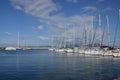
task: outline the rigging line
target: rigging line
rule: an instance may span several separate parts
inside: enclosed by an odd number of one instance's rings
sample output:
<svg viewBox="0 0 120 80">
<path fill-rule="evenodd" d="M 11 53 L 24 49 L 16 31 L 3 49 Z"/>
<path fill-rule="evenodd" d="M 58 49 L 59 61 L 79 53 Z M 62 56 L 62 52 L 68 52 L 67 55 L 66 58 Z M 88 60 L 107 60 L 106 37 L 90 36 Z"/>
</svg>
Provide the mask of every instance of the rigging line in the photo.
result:
<svg viewBox="0 0 120 80">
<path fill-rule="evenodd" d="M 115 30 L 114 40 L 113 43 L 113 47 L 115 47 L 117 35 L 118 27 L 120 14 L 119 15 L 117 19 L 117 22 Z"/>
</svg>

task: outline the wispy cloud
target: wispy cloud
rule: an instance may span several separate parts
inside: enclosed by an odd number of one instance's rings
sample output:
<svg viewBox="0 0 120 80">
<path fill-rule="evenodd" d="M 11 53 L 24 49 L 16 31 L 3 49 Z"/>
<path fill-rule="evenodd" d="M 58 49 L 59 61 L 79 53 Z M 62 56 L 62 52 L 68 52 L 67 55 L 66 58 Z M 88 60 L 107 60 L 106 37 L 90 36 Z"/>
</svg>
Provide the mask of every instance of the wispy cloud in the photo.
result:
<svg viewBox="0 0 120 80">
<path fill-rule="evenodd" d="M 57 11 L 58 9 L 58 7 L 50 0 L 11 0 L 12 4 L 16 9 L 24 11 L 27 13 L 32 15 L 36 17 L 42 17 L 40 18 L 48 17 L 50 14 L 51 13 L 54 11 Z"/>
<path fill-rule="evenodd" d="M 38 36 L 37 39 L 40 40 L 44 41 L 49 40 L 49 38 L 44 36 Z"/>
<path fill-rule="evenodd" d="M 15 8 L 18 10 L 22 10 L 22 7 L 16 5 Z"/>
<path fill-rule="evenodd" d="M 110 11 L 112 11 L 112 8 L 108 7 L 109 8 L 105 8 L 101 11 L 103 12 Z"/>
<path fill-rule="evenodd" d="M 86 6 L 82 8 L 81 7 L 82 13 L 89 15 L 92 15 L 97 14 L 97 15 L 104 12 L 112 11 L 113 9 L 109 7 L 108 7 L 101 9 L 98 8 L 93 6 Z"/>
<path fill-rule="evenodd" d="M 82 9 L 82 12 L 87 13 L 92 13 L 93 14 L 98 12 L 98 9 L 96 7 L 90 6 L 86 6 L 80 9 Z"/>
<path fill-rule="evenodd" d="M 57 33 L 64 33 L 65 28 L 67 28 L 67 31 L 70 32 L 71 32 L 72 28 L 69 26 L 78 25 L 74 27 L 78 27 L 79 28 L 79 32 L 81 32 L 82 31 L 81 26 L 82 28 L 83 24 L 89 25 L 90 28 L 91 24 L 90 26 L 91 22 L 91 15 L 81 15 L 77 14 L 69 16 L 69 17 L 64 16 L 64 14 L 60 12 L 56 13 L 56 14 L 54 13 L 55 11 L 59 11 L 61 6 L 60 5 L 56 5 L 52 0 L 11 0 L 11 1 L 13 5 L 17 10 L 21 10 L 28 14 L 30 14 L 35 17 L 37 17 L 38 20 L 39 18 L 40 23 L 46 26 L 50 27 L 51 30 L 49 30 Z M 84 7 L 83 6 L 82 11 L 87 13 L 89 12 L 92 12 L 93 13 L 98 11 L 96 7 L 88 6 Z M 40 26 L 42 25 L 38 26 L 39 27 L 33 29 L 37 30 L 42 30 L 44 26 Z M 40 36 L 39 39 L 41 40 L 45 40 L 49 38 L 43 37 Z M 78 2 L 78 0 L 77 0 L 69 0 L 67 1 Z M 53 13 L 55 14 L 50 15 L 52 14 L 51 13 Z"/>
<path fill-rule="evenodd" d="M 106 0 L 98 0 L 98 2 L 104 2 Z"/>
<path fill-rule="evenodd" d="M 37 27 L 33 27 L 34 32 L 35 31 L 39 31 L 43 30 L 43 26 L 41 25 Z"/>
<path fill-rule="evenodd" d="M 42 29 L 43 31 L 43 26 L 41 25 L 42 26 L 38 26 L 37 29 L 41 31 Z"/>
<path fill-rule="evenodd" d="M 12 34 L 13 33 L 7 32 L 5 32 L 6 35 L 11 36 Z"/>
<path fill-rule="evenodd" d="M 79 2 L 79 0 L 66 0 L 69 2 L 75 3 Z"/>
<path fill-rule="evenodd" d="M 63 27 L 60 25 L 71 23 L 77 24 L 75 23 L 85 22 L 83 21 L 88 20 L 88 17 L 79 15 L 75 15 L 68 17 L 63 16 L 65 15 L 58 15 L 62 13 L 55 14 L 51 16 L 50 14 L 54 12 L 54 11 L 58 11 L 59 10 L 59 6 L 58 6 L 51 0 L 36 0 L 38 1 L 34 0 L 24 0 L 26 1 L 20 0 L 22 1 L 18 0 L 11 0 L 14 7 L 16 8 L 16 6 L 17 6 L 21 7 L 23 11 L 34 16 L 39 18 L 41 23 L 46 24 L 49 26 L 51 25 L 52 26 L 59 27 Z M 87 7 L 82 9 L 85 9 L 83 10 L 88 9 L 86 10 L 90 9 L 95 10 L 95 8 L 91 7 Z M 78 18 L 82 18 L 83 19 L 78 19 Z M 74 0 L 77 1 L 79 0 Z"/>
<path fill-rule="evenodd" d="M 85 6 L 81 8 L 81 12 L 86 15 L 94 15 L 99 13 L 99 9 L 97 7 L 93 6 Z"/>
<path fill-rule="evenodd" d="M 96 11 L 98 9 L 95 7 L 91 6 L 87 6 L 82 8 L 84 10 L 89 10 Z"/>
<path fill-rule="evenodd" d="M 12 4 L 16 9 L 25 11 L 27 13 L 37 17 L 48 17 L 52 12 L 57 11 L 60 9 L 60 6 L 56 5 L 52 0 L 11 0 Z M 94 7 L 88 6 L 83 8 L 85 10 L 96 10 L 96 8 Z M 79 0 L 66 0 L 66 1 L 75 3 L 79 2 Z M 99 2 L 103 2 L 105 0 L 96 0 Z"/>
</svg>

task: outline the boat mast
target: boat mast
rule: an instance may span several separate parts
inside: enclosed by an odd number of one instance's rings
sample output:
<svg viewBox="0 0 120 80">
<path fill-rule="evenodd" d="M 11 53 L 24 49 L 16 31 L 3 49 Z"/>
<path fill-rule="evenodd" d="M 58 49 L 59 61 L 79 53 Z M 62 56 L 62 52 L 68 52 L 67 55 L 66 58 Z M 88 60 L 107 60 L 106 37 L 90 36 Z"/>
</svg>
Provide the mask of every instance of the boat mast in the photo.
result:
<svg viewBox="0 0 120 80">
<path fill-rule="evenodd" d="M 76 24 L 74 27 L 74 48 L 77 47 L 76 44 Z"/>
<path fill-rule="evenodd" d="M 107 21 L 108 33 L 108 46 L 110 46 L 110 36 L 109 25 L 109 19 L 108 14 L 106 17 Z"/>
<path fill-rule="evenodd" d="M 117 36 L 118 24 L 120 16 L 120 10 L 119 8 L 119 13 L 117 21 L 117 25 L 115 29 L 114 41 L 113 42 L 113 47 L 115 47 L 116 38 Z"/>
<path fill-rule="evenodd" d="M 75 33 L 76 35 L 75 30 L 75 26 L 73 24 L 72 28 L 73 26 L 73 50 L 75 47 Z"/>
<path fill-rule="evenodd" d="M 101 32 L 102 34 L 101 22 L 101 17 L 99 13 L 99 24 L 98 22 L 99 26 L 99 30 L 100 42 L 100 46 L 102 46 L 102 37 Z"/>
<path fill-rule="evenodd" d="M 85 37 L 84 35 L 85 39 L 85 49 L 87 46 L 87 35 L 86 24 L 84 25 L 85 29 Z"/>
<path fill-rule="evenodd" d="M 82 34 L 80 38 L 80 48 L 83 48 L 84 40 L 84 35 L 85 27 L 83 26 Z"/>
<path fill-rule="evenodd" d="M 18 33 L 18 39 L 17 44 L 17 48 L 20 48 L 20 44 L 19 35 L 19 31 Z"/>
<path fill-rule="evenodd" d="M 63 46 L 65 50 L 67 43 L 66 45 L 66 40 L 67 34 L 66 27 L 65 25 L 65 30 L 63 38 L 64 38 L 64 46 Z"/>
<path fill-rule="evenodd" d="M 92 27 L 91 32 L 91 37 L 90 44 L 92 45 L 93 33 L 93 15 L 91 18 L 91 29 Z M 91 47 L 92 47 L 92 46 L 91 45 Z"/>
<path fill-rule="evenodd" d="M 106 26 L 104 26 L 102 34 L 101 42 L 101 46 L 103 46 L 104 37 L 106 28 Z"/>
<path fill-rule="evenodd" d="M 92 42 L 92 47 L 94 47 L 94 43 L 96 35 L 97 30 L 97 26 L 95 26 L 95 30 L 93 31 L 93 35 L 92 39 L 93 37 Z M 93 28 L 94 26 L 94 15 L 93 17 Z"/>
</svg>

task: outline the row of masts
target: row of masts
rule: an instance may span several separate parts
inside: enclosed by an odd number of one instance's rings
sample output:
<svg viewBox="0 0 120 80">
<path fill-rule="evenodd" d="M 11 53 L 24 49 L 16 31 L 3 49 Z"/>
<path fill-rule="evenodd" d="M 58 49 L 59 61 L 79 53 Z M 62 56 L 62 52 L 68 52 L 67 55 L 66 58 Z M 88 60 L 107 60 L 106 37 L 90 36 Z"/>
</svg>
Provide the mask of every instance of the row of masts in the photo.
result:
<svg viewBox="0 0 120 80">
<path fill-rule="evenodd" d="M 65 26 L 64 36 L 57 37 L 53 36 L 55 37 L 52 36 L 51 41 L 52 46 L 51 47 L 49 50 L 53 50 L 59 52 L 65 52 L 69 53 L 70 52 L 74 53 L 78 53 L 86 55 L 96 55 L 109 56 L 120 57 L 120 44 L 119 46 L 115 46 L 116 44 L 117 37 L 118 25 L 116 26 L 115 31 L 113 42 L 112 43 L 110 32 L 110 25 L 109 25 L 110 23 L 108 14 L 105 18 L 106 20 L 106 26 L 103 26 L 102 28 L 102 24 L 101 15 L 99 14 L 98 18 L 99 18 L 97 26 L 94 25 L 94 17 L 91 17 L 91 28 L 90 30 L 87 24 L 84 24 L 84 25 L 81 31 L 79 31 L 79 33 L 75 30 L 77 30 L 75 26 L 72 27 L 74 28 L 70 28 L 73 30 L 73 34 L 72 37 L 69 37 L 69 34 L 67 34 L 67 29 Z M 120 20 L 120 10 L 119 12 L 119 19 L 117 20 L 118 24 Z M 77 37 L 76 34 L 78 34 L 82 35 L 79 37 L 79 35 Z M 70 43 L 69 41 L 70 39 Z"/>
</svg>

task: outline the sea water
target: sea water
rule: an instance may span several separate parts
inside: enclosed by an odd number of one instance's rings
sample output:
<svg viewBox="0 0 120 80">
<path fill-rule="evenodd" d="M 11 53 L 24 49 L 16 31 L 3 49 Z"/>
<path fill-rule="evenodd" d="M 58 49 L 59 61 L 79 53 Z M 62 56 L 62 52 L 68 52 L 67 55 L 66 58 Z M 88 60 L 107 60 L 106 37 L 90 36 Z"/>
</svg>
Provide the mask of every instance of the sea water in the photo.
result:
<svg viewBox="0 0 120 80">
<path fill-rule="evenodd" d="M 119 76 L 120 76 L 120 58 L 105 57 L 97 56 L 88 56 L 82 55 L 78 53 L 57 53 L 53 51 L 43 50 L 22 50 L 20 51 L 0 51 L 0 80 L 113 80 Z"/>
</svg>

